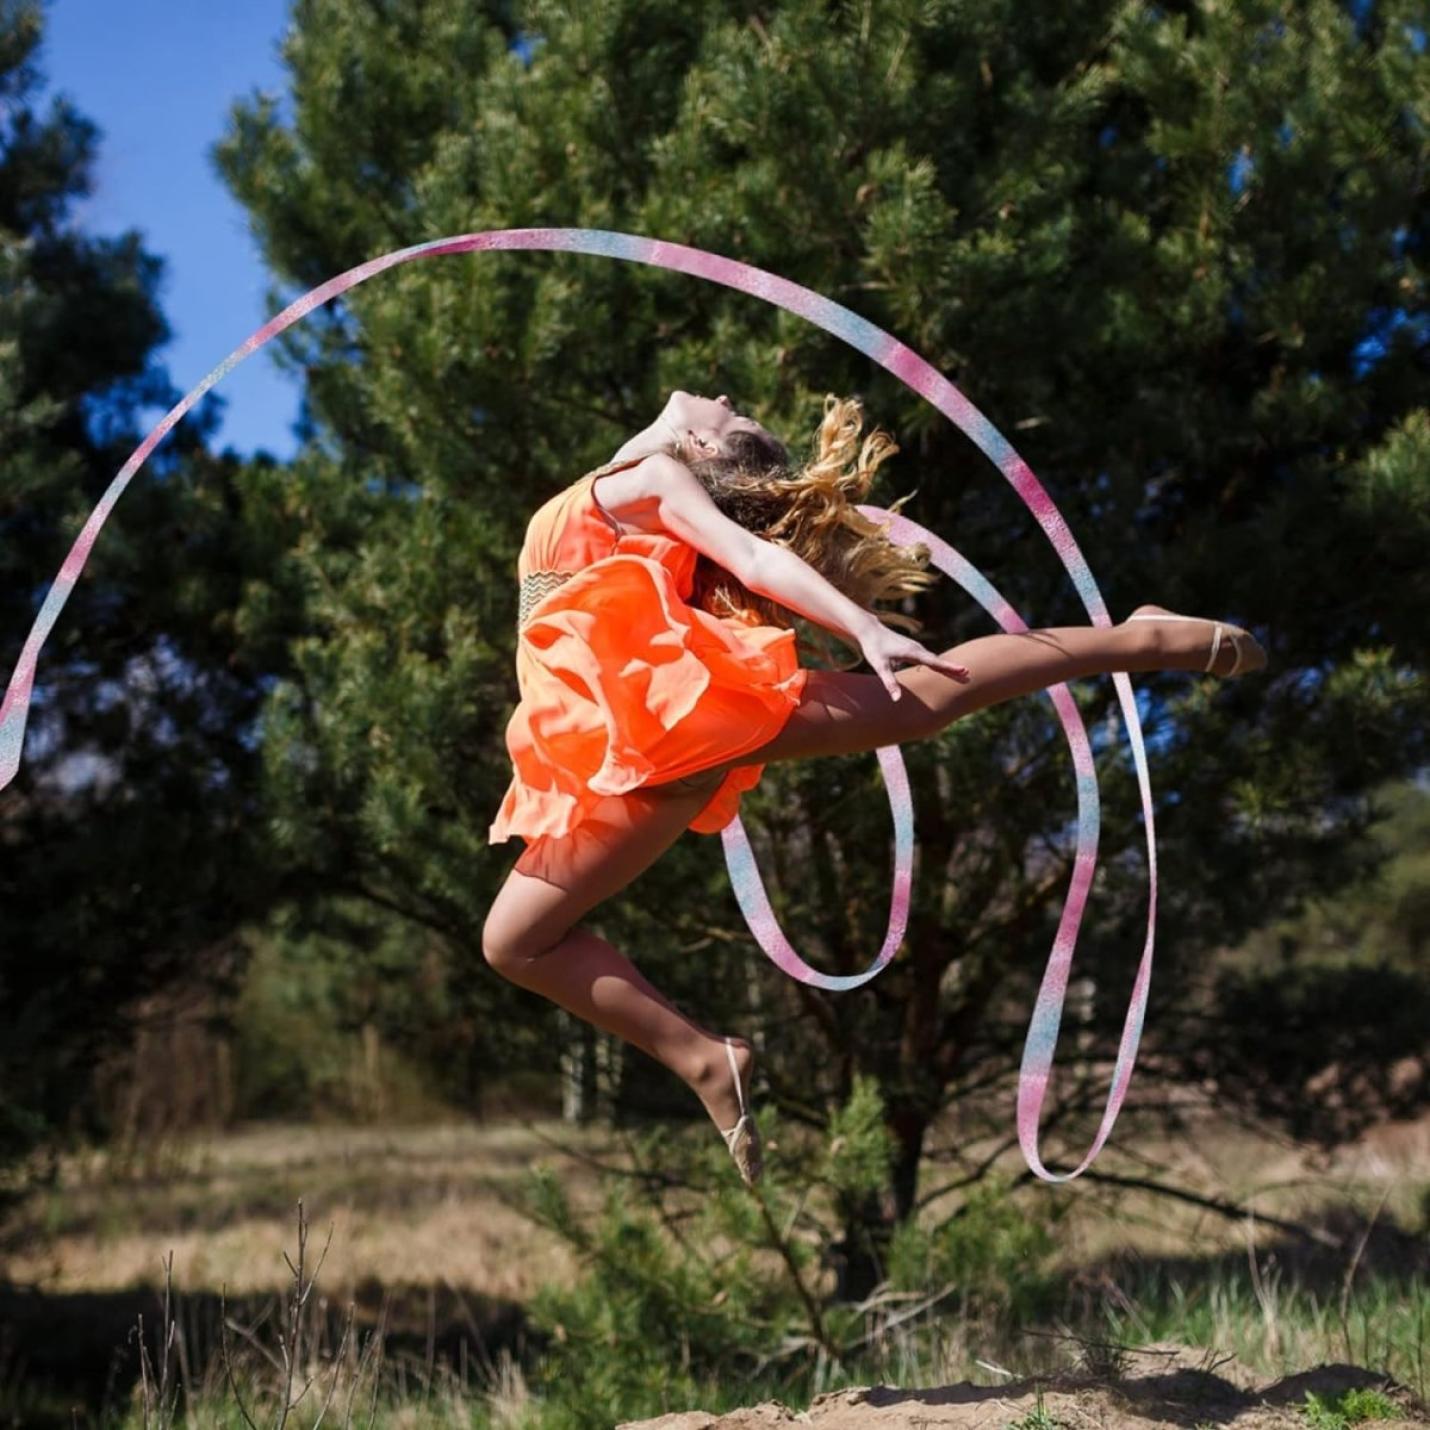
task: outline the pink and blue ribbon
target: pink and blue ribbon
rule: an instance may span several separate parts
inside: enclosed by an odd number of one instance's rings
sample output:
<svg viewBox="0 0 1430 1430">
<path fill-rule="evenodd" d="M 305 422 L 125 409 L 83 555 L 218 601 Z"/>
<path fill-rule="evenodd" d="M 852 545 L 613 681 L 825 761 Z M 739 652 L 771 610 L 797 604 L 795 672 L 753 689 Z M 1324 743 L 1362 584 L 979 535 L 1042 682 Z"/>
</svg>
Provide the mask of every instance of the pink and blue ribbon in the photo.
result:
<svg viewBox="0 0 1430 1430">
<path fill-rule="evenodd" d="M 534 228 L 494 230 L 412 245 L 361 264 L 305 293 L 259 329 L 219 364 L 158 423 L 122 467 L 85 523 L 37 614 L 0 706 L 0 790 L 8 786 L 19 770 L 37 660 L 117 499 L 161 440 L 209 389 L 270 339 L 334 297 L 393 266 L 416 259 L 482 251 L 566 251 L 641 263 L 723 284 L 786 309 L 831 333 L 873 360 L 942 412 L 986 454 L 1023 500 L 1059 555 L 1094 625 L 1112 622 L 1087 562 L 1046 490 L 1003 436 L 943 375 L 902 343 L 843 306 L 814 291 L 742 262 L 679 244 L 605 230 Z M 1031 1170 L 1044 1181 L 1068 1181 L 1089 1167 L 1110 1133 L 1130 1082 L 1143 1023 L 1153 959 L 1157 880 L 1153 803 L 1141 727 L 1128 675 L 1112 674 L 1134 756 L 1148 846 L 1149 892 L 1147 930 L 1102 1123 L 1084 1160 L 1070 1173 L 1051 1174 L 1038 1156 L 1038 1131 L 1076 938 L 1093 879 L 1100 824 L 1096 778 L 1090 744 L 1074 702 L 1065 684 L 1048 690 L 1069 739 L 1077 782 L 1078 823 L 1077 852 L 1070 887 L 1030 1024 L 1019 1076 L 1017 1119 L 1020 1146 Z M 733 888 L 750 929 L 769 958 L 791 977 L 830 991 L 847 991 L 873 979 L 891 961 L 906 932 L 911 894 L 913 819 L 907 773 L 897 746 L 877 750 L 893 814 L 895 864 L 887 935 L 875 961 L 860 974 L 826 975 L 806 964 L 783 937 L 738 816 L 721 831 Z M 898 543 L 925 542 L 937 567 L 961 585 L 1007 632 L 1028 627 L 982 574 L 946 543 L 904 516 L 870 505 L 859 507 Z"/>
</svg>

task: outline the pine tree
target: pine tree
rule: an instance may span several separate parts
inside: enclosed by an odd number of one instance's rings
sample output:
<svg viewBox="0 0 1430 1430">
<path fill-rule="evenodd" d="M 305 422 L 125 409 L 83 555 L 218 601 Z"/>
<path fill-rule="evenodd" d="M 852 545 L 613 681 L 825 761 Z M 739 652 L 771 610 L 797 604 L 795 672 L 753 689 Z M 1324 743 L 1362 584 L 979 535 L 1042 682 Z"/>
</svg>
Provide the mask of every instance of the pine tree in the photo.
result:
<svg viewBox="0 0 1430 1430">
<path fill-rule="evenodd" d="M 241 463 L 205 452 L 217 413 L 212 403 L 180 422 L 124 495 L 40 655 L 22 765 L 0 799 L 0 1159 L 6 1167 L 38 1141 L 71 1130 L 98 1130 L 88 1090 L 99 1054 L 126 1035 L 126 1009 L 134 999 L 211 959 L 220 971 L 233 929 L 273 899 L 279 872 L 263 857 L 253 730 L 270 656 L 284 670 L 287 638 L 236 641 L 231 617 L 249 575 L 271 571 L 286 541 L 271 545 L 264 533 L 280 529 L 281 475 L 273 462 L 255 461 L 250 480 L 263 516 L 242 535 Z M 152 353 L 169 335 L 156 295 L 163 268 L 135 232 L 97 238 L 76 229 L 71 208 L 89 190 L 99 139 L 97 128 L 62 96 L 40 108 L 42 12 L 38 4 L 0 0 L 0 633 L 0 659 L 8 681 L 46 593 L 90 513 L 146 431 L 144 408 L 170 406 L 181 397 Z M 267 629 L 281 631 L 284 602 L 275 597 Z"/>
<path fill-rule="evenodd" d="M 1146 599 L 1269 631 L 1270 674 L 1233 684 L 1139 677 L 1154 743 L 1163 890 L 1148 1046 L 1175 1021 L 1179 966 L 1361 871 L 1358 838 L 1375 820 L 1372 789 L 1425 763 L 1426 493 L 1424 91 L 1410 4 L 1385 0 L 1360 20 L 1335 3 L 1105 3 L 801 0 L 543 0 L 497 5 L 299 0 L 283 53 L 292 75 L 290 112 L 268 95 L 239 104 L 216 157 L 289 297 L 369 257 L 448 234 L 526 225 L 604 228 L 669 238 L 745 259 L 845 303 L 934 362 L 1014 441 L 1067 516 L 1117 618 Z M 665 273 L 572 255 L 500 254 L 409 263 L 361 287 L 283 337 L 332 460 L 295 465 L 305 535 L 294 557 L 319 598 L 313 637 L 294 650 L 303 685 L 277 693 L 266 753 L 292 858 L 339 877 L 359 864 L 367 893 L 417 920 L 445 922 L 476 965 L 476 925 L 456 918 L 493 895 L 510 860 L 481 844 L 507 772 L 500 734 L 512 700 L 513 565 L 526 515 L 651 418 L 671 387 L 727 392 L 797 442 L 812 430 L 824 391 L 857 392 L 904 446 L 875 501 L 918 489 L 907 513 L 958 543 L 1038 626 L 1085 619 L 1060 565 L 1012 492 L 942 417 L 824 333 L 742 295 Z M 894 1139 L 892 1219 L 910 1214 L 929 1126 L 947 1105 L 1012 1066 L 1071 867 L 1072 769 L 1045 700 L 990 710 L 905 753 L 918 797 L 919 878 L 907 948 L 881 978 L 854 997 L 830 998 L 764 969 L 743 932 L 713 840 L 685 840 L 596 918 L 679 1002 L 736 1019 L 751 976 L 780 1042 L 765 1060 L 775 1097 L 819 1117 L 865 1072 L 884 1087 Z M 746 807 L 787 932 L 831 971 L 861 968 L 880 942 L 887 899 L 887 819 L 872 758 L 771 769 Z M 1102 737 L 1103 879 L 1082 936 L 1083 967 L 1096 970 L 1095 1028 L 1116 1033 L 1145 915 L 1143 837 L 1128 757 Z M 986 619 L 947 584 L 918 607 L 935 648 L 988 630 Z M 1090 726 L 1115 712 L 1111 681 L 1078 685 Z M 889 1213 L 872 1197 L 849 1214 L 888 1231 Z M 857 1297 L 876 1272 L 871 1252 L 842 1288 Z M 1102 1099 L 1096 1081 L 1063 1091 L 1072 1108 Z M 1076 1154 L 1088 1136 L 1086 1114 L 1059 1128 Z M 380 502 L 357 495 L 374 476 L 388 485 Z"/>
</svg>

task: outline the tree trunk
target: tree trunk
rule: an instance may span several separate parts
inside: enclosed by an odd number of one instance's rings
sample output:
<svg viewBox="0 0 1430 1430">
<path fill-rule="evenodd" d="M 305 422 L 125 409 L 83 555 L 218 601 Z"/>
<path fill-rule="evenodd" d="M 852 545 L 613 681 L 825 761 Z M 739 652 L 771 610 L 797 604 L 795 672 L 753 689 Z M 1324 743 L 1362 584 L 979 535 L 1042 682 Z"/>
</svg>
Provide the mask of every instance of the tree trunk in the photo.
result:
<svg viewBox="0 0 1430 1430">
<path fill-rule="evenodd" d="M 836 1282 L 832 1299 L 838 1303 L 863 1301 L 886 1278 L 887 1250 L 895 1226 L 893 1198 L 871 1193 L 846 1206 L 843 1218 L 844 1235 L 830 1246 L 830 1257 L 836 1271 Z"/>
<path fill-rule="evenodd" d="M 620 1120 L 621 1096 L 627 1044 L 614 1035 L 593 1029 L 594 1037 L 593 1044 L 595 1113 L 615 1124 Z"/>
<path fill-rule="evenodd" d="M 562 1092 L 562 1119 L 567 1122 L 588 1123 L 596 1117 L 597 1103 L 596 1028 L 563 1009 L 558 1009 L 557 1017 L 560 1043 L 560 1065 Z"/>
<path fill-rule="evenodd" d="M 930 1119 L 922 1110 L 912 1104 L 902 1103 L 890 1108 L 889 1126 L 896 1142 L 891 1175 L 894 1221 L 901 1222 L 913 1213 L 918 1191 L 918 1179 L 924 1144 Z"/>
</svg>

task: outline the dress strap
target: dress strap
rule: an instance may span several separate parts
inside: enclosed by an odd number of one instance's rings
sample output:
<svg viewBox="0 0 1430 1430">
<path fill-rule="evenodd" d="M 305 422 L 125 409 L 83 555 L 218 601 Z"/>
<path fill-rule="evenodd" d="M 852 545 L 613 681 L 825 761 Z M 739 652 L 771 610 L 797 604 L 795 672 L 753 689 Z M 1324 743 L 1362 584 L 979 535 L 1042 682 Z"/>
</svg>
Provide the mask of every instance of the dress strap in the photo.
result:
<svg viewBox="0 0 1430 1430">
<path fill-rule="evenodd" d="M 582 480 L 587 484 L 593 506 L 607 522 L 618 538 L 626 534 L 620 524 L 601 503 L 594 490 L 594 481 L 598 477 L 634 466 L 644 459 L 643 455 L 638 457 L 615 460 L 602 465 L 587 474 Z"/>
</svg>

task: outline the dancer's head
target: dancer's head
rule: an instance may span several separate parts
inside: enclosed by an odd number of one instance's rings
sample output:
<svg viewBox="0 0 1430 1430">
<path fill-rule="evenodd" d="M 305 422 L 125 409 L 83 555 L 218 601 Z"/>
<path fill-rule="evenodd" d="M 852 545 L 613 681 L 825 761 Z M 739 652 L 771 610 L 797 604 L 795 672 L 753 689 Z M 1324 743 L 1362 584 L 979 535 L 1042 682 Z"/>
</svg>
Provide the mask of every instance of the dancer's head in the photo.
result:
<svg viewBox="0 0 1430 1430">
<path fill-rule="evenodd" d="M 784 445 L 755 419 L 738 410 L 727 395 L 710 398 L 678 390 L 671 393 L 658 421 L 670 437 L 672 454 L 688 464 L 707 459 L 730 459 L 746 463 L 773 465 L 789 463 L 789 455 Z"/>
<path fill-rule="evenodd" d="M 825 396 L 823 417 L 806 461 L 794 462 L 786 448 L 764 428 L 718 399 L 690 399 L 708 404 L 700 413 L 720 450 L 685 462 L 725 515 L 764 539 L 789 548 L 857 604 L 872 611 L 876 603 L 908 596 L 934 583 L 926 546 L 897 546 L 852 504 L 865 500 L 877 468 L 900 449 L 882 429 L 862 434 L 863 412 L 859 399 Z M 792 625 L 792 613 L 749 591 L 729 573 L 702 555 L 697 563 L 692 600 L 714 614 L 737 615 L 770 624 Z M 916 631 L 921 624 L 903 613 L 877 612 L 886 622 Z M 724 408 L 725 422 L 710 410 Z M 906 496 L 889 507 L 896 512 Z"/>
</svg>

